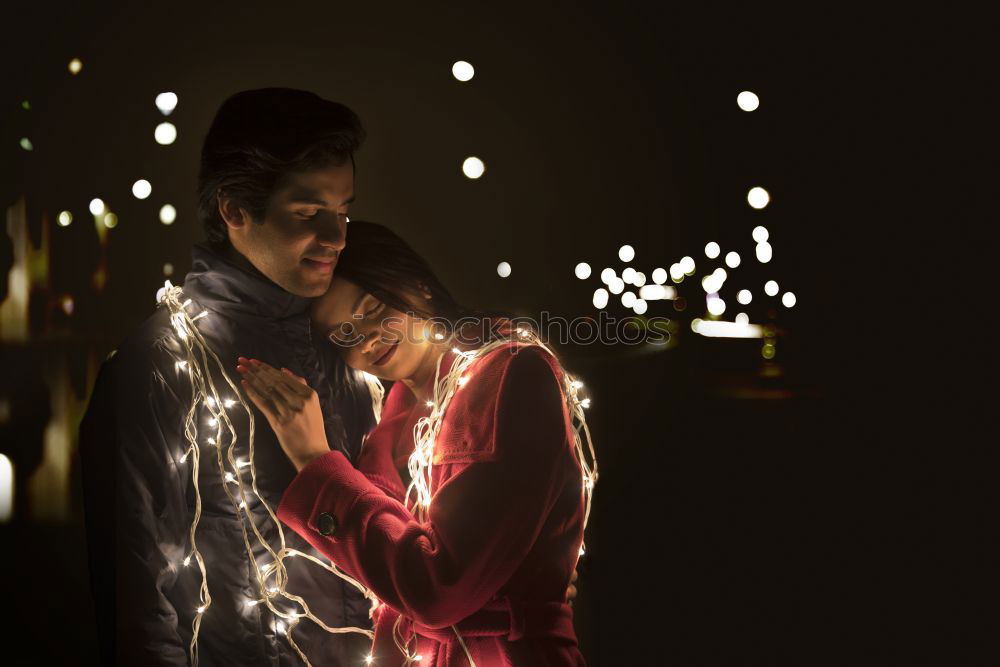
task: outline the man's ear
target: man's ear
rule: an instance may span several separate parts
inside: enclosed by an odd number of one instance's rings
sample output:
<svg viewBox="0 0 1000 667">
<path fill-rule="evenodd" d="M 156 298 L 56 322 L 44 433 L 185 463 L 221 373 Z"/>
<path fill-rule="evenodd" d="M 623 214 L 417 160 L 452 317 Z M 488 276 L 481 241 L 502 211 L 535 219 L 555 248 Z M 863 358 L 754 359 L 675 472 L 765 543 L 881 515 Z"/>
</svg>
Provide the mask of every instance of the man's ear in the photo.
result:
<svg viewBox="0 0 1000 667">
<path fill-rule="evenodd" d="M 220 216 L 227 226 L 229 228 L 234 230 L 245 226 L 251 219 L 244 209 L 240 208 L 233 199 L 226 196 L 220 191 L 217 195 L 218 209 Z"/>
</svg>

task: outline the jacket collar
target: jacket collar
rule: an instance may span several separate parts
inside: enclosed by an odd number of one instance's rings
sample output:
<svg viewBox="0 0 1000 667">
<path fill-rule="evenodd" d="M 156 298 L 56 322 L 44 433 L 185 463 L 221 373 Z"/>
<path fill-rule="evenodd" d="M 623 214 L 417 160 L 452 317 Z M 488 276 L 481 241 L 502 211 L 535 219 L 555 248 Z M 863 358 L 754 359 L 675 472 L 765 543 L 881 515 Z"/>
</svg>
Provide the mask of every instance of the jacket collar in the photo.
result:
<svg viewBox="0 0 1000 667">
<path fill-rule="evenodd" d="M 192 268 L 185 278 L 183 287 L 185 294 L 206 307 L 223 313 L 247 315 L 270 319 L 281 319 L 305 315 L 313 299 L 291 294 L 265 276 L 244 258 L 230 258 L 204 244 L 196 244 L 192 251 Z"/>
</svg>

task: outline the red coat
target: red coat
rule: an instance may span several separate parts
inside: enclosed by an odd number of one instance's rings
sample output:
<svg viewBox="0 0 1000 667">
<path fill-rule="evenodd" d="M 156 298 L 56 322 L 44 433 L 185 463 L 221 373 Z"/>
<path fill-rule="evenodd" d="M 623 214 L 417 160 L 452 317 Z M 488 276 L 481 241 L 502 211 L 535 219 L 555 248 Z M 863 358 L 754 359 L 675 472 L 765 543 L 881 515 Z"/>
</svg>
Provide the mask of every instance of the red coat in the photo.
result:
<svg viewBox="0 0 1000 667">
<path fill-rule="evenodd" d="M 451 626 L 455 624 L 478 667 L 501 665 L 583 665 L 564 595 L 583 539 L 582 471 L 575 458 L 571 428 L 560 383 L 558 362 L 538 346 L 513 345 L 495 350 L 469 367 L 467 383 L 455 392 L 435 443 L 429 521 L 421 523 L 401 503 L 404 485 L 400 474 L 413 447 L 412 426 L 430 410 L 400 381 L 394 385 L 387 398 L 381 422 L 368 437 L 356 470 L 340 452 L 332 452 L 305 466 L 285 492 L 277 514 L 280 519 L 371 590 L 384 602 L 376 612 L 375 665 L 399 665 L 404 660 L 392 637 L 393 624 L 400 613 L 404 638 L 414 633 L 421 666 L 468 665 L 467 657 Z M 442 363 L 442 377 L 456 356 L 449 351 Z"/>
</svg>

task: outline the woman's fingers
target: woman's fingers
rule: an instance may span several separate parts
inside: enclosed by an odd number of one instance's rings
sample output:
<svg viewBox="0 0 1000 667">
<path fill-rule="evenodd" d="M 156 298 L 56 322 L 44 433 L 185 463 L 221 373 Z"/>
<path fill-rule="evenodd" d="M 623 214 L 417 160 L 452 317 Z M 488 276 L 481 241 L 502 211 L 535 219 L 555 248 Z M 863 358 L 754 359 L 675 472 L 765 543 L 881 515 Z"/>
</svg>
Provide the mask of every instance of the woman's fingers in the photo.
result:
<svg viewBox="0 0 1000 667">
<path fill-rule="evenodd" d="M 258 368 L 249 362 L 245 363 L 241 362 L 237 367 L 237 371 L 243 376 L 243 386 L 252 391 L 251 398 L 256 397 L 255 404 L 268 416 L 283 421 L 291 411 L 288 401 L 288 397 L 271 383 Z"/>
<path fill-rule="evenodd" d="M 270 398 L 258 392 L 248 380 L 244 379 L 240 381 L 247 396 L 268 419 L 273 419 L 277 417 L 277 410 Z"/>
<path fill-rule="evenodd" d="M 312 391 L 309 387 L 296 381 L 284 373 L 280 372 L 268 365 L 262 363 L 257 369 L 258 374 L 264 378 L 267 383 L 271 385 L 284 396 L 289 404 L 298 408 L 311 397 Z"/>
</svg>

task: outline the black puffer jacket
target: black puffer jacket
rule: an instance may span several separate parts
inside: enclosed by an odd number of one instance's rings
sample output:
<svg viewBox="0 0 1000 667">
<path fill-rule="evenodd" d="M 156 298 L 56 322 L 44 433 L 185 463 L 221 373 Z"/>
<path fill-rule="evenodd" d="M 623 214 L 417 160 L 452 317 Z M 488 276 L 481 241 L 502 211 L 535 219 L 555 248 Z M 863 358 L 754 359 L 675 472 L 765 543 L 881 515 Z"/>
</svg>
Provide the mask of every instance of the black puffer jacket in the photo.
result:
<svg viewBox="0 0 1000 667">
<path fill-rule="evenodd" d="M 200 602 L 201 573 L 194 560 L 186 567 L 183 559 L 191 553 L 190 529 L 195 504 L 191 458 L 180 462 L 187 448 L 183 423 L 193 395 L 189 378 L 177 361 L 184 358 L 166 309 L 162 306 L 133 333 L 103 365 L 81 428 L 80 441 L 91 574 L 105 662 L 133 666 L 188 664 L 193 619 Z M 242 268 L 205 247 L 195 246 L 193 268 L 182 285 L 190 314 L 208 311 L 196 324 L 238 387 L 237 356 L 255 357 L 303 376 L 320 393 L 329 444 L 353 458 L 372 423 L 371 402 L 361 375 L 343 365 L 330 343 L 311 336 L 307 299 L 291 295 L 250 267 Z M 205 443 L 215 430 L 207 427 L 208 410 L 200 405 L 197 414 L 201 457 L 199 480 L 203 507 L 195 539 L 206 563 L 212 605 L 203 615 L 197 646 L 201 667 L 224 665 L 298 665 L 302 662 L 264 605 L 249 606 L 246 601 L 259 597 L 239 521 L 222 487 L 217 448 Z M 313 612 L 329 626 L 357 625 L 369 628 L 366 600 L 350 586 L 302 557 L 284 560 L 289 574 L 288 591 L 305 597 Z M 274 511 L 295 473 L 263 416 L 255 410 L 255 461 L 258 489 Z M 292 636 L 314 665 L 357 665 L 368 640 L 361 635 L 331 635 L 304 618 Z M 251 494 L 250 508 L 261 532 L 277 551 L 278 532 L 265 507 Z M 247 460 L 249 419 L 238 403 L 228 411 L 238 432 L 237 455 Z M 292 531 L 283 527 L 287 546 L 320 555 Z M 265 549 L 254 547 L 256 567 L 270 560 Z M 233 393 L 218 373 L 214 381 L 224 395 Z"/>
</svg>

